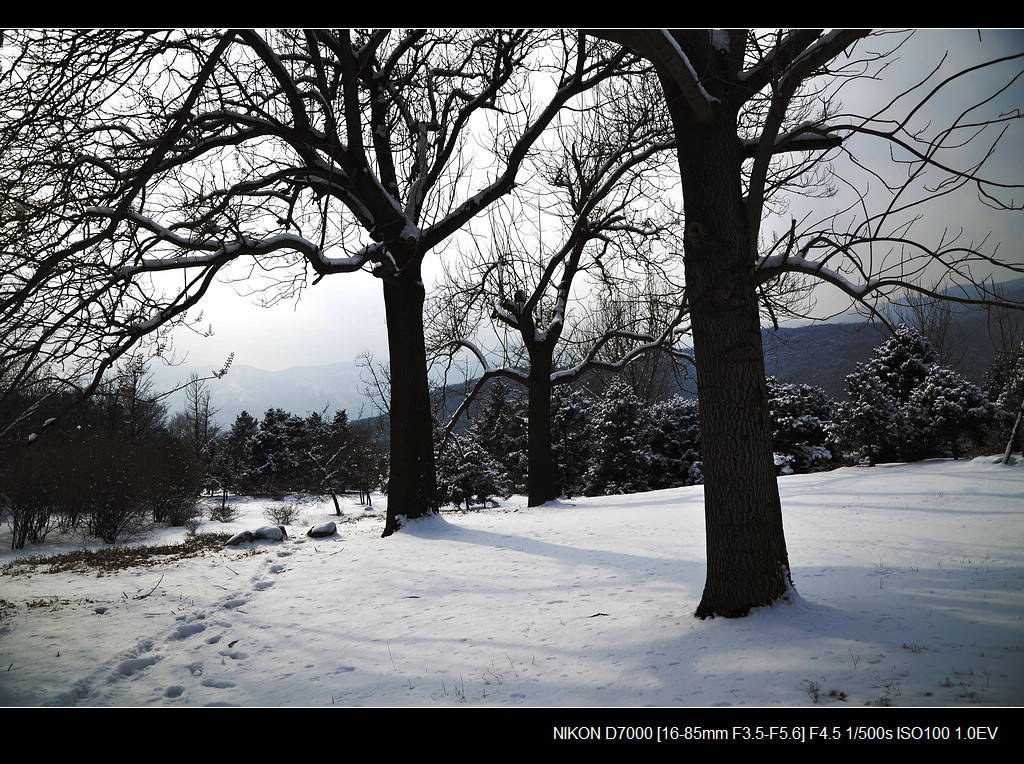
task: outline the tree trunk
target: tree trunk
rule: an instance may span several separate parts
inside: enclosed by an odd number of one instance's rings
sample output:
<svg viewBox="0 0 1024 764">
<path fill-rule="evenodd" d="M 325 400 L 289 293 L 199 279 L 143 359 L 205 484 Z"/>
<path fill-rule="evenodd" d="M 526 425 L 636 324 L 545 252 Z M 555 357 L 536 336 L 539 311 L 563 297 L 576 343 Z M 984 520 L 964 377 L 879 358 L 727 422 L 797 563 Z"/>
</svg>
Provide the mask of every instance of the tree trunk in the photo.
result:
<svg viewBox="0 0 1024 764">
<path fill-rule="evenodd" d="M 336 492 L 332 489 L 330 492 L 333 501 L 337 517 L 342 515 Z"/>
<path fill-rule="evenodd" d="M 753 253 L 740 183 L 741 160 L 734 116 L 709 125 L 697 123 L 666 86 L 666 94 L 675 125 L 684 198 L 686 286 L 690 302 L 699 403 L 705 495 L 707 578 L 697 617 L 746 615 L 751 608 L 770 604 L 785 594 L 791 583 L 773 455 L 757 294 L 753 274 Z"/>
<path fill-rule="evenodd" d="M 553 461 L 551 427 L 551 376 L 552 364 L 550 346 L 545 345 L 530 351 L 531 366 L 528 387 L 529 393 L 528 416 L 528 506 L 535 507 L 558 497 Z"/>
<path fill-rule="evenodd" d="M 1024 413 L 1024 400 L 1022 400 L 1021 406 L 1009 438 L 1002 462 L 1002 464 L 1007 465 L 1010 463 L 1014 442 L 1017 436 Z"/>
<path fill-rule="evenodd" d="M 384 294 L 389 343 L 391 387 L 390 416 L 390 465 L 386 522 L 383 536 L 389 536 L 401 527 L 401 517 L 411 519 L 437 513 L 436 479 L 432 435 L 432 416 L 427 378 L 423 318 L 424 289 L 418 268 L 409 268 L 400 280 L 384 280 Z"/>
</svg>

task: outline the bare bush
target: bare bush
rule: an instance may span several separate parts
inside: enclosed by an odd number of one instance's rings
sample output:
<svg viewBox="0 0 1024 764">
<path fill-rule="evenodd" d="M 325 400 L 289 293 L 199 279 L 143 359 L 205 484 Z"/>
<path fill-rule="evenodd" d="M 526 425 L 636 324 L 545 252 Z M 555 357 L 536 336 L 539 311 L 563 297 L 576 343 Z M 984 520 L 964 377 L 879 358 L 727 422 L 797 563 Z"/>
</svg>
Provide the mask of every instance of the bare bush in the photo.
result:
<svg viewBox="0 0 1024 764">
<path fill-rule="evenodd" d="M 276 503 L 263 512 L 265 518 L 275 525 L 291 525 L 298 524 L 301 519 L 302 507 L 300 502 Z"/>
</svg>

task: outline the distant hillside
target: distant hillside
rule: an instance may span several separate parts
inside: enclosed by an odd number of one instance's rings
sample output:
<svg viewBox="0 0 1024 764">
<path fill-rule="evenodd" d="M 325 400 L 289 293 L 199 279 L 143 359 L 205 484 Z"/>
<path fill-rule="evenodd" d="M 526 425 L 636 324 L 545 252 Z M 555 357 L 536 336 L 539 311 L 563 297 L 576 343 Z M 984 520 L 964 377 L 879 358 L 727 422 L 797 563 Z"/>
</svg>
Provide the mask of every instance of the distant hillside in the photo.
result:
<svg viewBox="0 0 1024 764">
<path fill-rule="evenodd" d="M 830 395 L 837 398 L 846 398 L 845 377 L 854 370 L 856 364 L 869 358 L 874 347 L 888 335 L 881 325 L 866 325 L 861 323 L 825 323 L 799 327 L 782 327 L 778 330 L 764 330 L 763 336 L 766 359 L 766 371 L 781 380 L 819 385 Z M 950 328 L 951 364 L 962 374 L 976 382 L 980 380 L 997 352 L 998 333 L 987 309 L 977 306 L 955 306 L 953 320 Z M 1007 298 L 1024 302 L 1024 278 L 1000 284 Z M 1024 327 L 1024 312 L 1015 318 L 1018 326 Z"/>
<path fill-rule="evenodd" d="M 358 418 L 363 410 L 367 416 L 372 413 L 365 398 L 360 395 L 360 369 L 353 361 L 326 365 L 295 367 L 278 371 L 269 371 L 245 365 L 233 365 L 225 377 L 208 382 L 212 405 L 219 410 L 215 420 L 222 426 L 229 426 L 243 409 L 259 420 L 269 407 L 281 408 L 301 416 L 327 408 L 330 415 L 337 409 L 345 409 L 352 420 Z M 186 382 L 192 371 L 206 377 L 211 374 L 211 367 L 189 366 L 165 367 L 154 366 L 153 370 L 155 389 L 166 390 Z M 171 414 L 184 409 L 185 391 L 180 391 L 169 397 L 168 403 Z"/>
<path fill-rule="evenodd" d="M 278 371 L 268 371 L 245 365 L 232 366 L 225 378 L 209 382 L 212 404 L 219 409 L 217 422 L 227 427 L 243 409 L 258 419 L 272 406 L 303 416 L 313 411 L 345 409 L 351 420 L 375 416 L 375 412 L 361 393 L 360 369 L 354 361 L 326 365 L 296 367 Z M 845 377 L 853 371 L 857 363 L 866 361 L 886 335 L 883 327 L 861 323 L 830 322 L 805 326 L 763 330 L 766 372 L 784 381 L 818 385 L 834 398 L 846 398 Z M 952 330 L 960 372 L 975 381 L 979 380 L 995 355 L 988 312 L 984 308 L 959 307 Z M 165 390 L 185 382 L 192 371 L 209 376 L 209 366 L 153 367 L 156 390 Z M 1024 278 L 1002 284 L 1009 299 L 1024 301 Z M 452 413 L 460 402 L 463 385 L 449 387 L 446 399 L 447 414 Z M 184 408 L 184 392 L 178 392 L 169 399 L 169 407 L 172 414 Z M 679 389 L 679 395 L 692 398 L 694 393 Z M 1018 320 L 1024 326 L 1024 314 Z"/>
<path fill-rule="evenodd" d="M 868 360 L 873 349 L 885 336 L 884 328 L 861 324 L 818 324 L 806 326 L 763 330 L 766 373 L 786 382 L 797 382 L 819 386 L 832 397 L 846 397 L 845 377 L 854 371 L 856 363 Z"/>
</svg>

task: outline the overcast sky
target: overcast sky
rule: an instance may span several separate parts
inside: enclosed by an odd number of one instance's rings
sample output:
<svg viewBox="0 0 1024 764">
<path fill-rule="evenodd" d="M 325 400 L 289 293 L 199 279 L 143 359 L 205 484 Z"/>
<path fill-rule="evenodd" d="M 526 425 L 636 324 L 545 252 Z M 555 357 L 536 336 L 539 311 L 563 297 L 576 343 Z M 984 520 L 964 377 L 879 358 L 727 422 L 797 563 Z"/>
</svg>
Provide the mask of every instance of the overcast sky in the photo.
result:
<svg viewBox="0 0 1024 764">
<path fill-rule="evenodd" d="M 175 336 L 175 349 L 188 363 L 221 365 L 229 353 L 235 352 L 235 362 L 271 370 L 354 360 L 358 353 L 368 350 L 383 360 L 388 356 L 381 284 L 366 273 L 332 275 L 305 290 L 300 300 L 284 301 L 271 308 L 261 308 L 254 297 L 241 294 L 237 285 L 219 284 L 203 299 L 202 325 L 212 325 L 213 336 L 204 338 L 179 330 Z M 891 98 L 893 94 L 922 77 L 949 51 L 946 72 L 998 56 L 1024 52 L 1024 33 L 1020 30 L 986 30 L 980 34 L 975 30 L 920 30 L 900 52 L 900 61 L 887 71 L 883 80 L 843 92 L 842 100 L 850 111 L 862 112 Z M 978 240 L 991 230 L 993 241 L 1002 241 L 1001 257 L 1024 265 L 1020 243 L 1024 235 L 1021 213 L 979 214 L 974 191 L 935 206 L 923 223 L 930 227 L 929 236 L 944 226 L 964 227 L 968 239 Z M 1012 126 L 993 170 L 1008 182 L 1024 182 L 1024 146 L 1020 126 Z M 812 206 L 793 204 L 792 213 L 798 216 L 809 211 L 819 214 L 836 208 L 836 200 L 818 200 Z M 873 161 L 885 161 L 889 149 L 864 143 L 856 146 L 855 153 Z M 1008 108 L 1024 108 L 1024 82 L 1019 81 L 1003 96 Z M 984 77 L 972 79 L 967 94 L 961 89 L 957 98 L 973 95 L 993 81 Z M 424 267 L 428 291 L 437 275 L 436 258 L 428 257 Z M 1018 62 L 1000 69 L 998 77 L 1006 78 L 1008 72 L 1020 71 L 1024 64 Z M 947 110 L 954 105 L 944 101 L 941 108 Z"/>
</svg>

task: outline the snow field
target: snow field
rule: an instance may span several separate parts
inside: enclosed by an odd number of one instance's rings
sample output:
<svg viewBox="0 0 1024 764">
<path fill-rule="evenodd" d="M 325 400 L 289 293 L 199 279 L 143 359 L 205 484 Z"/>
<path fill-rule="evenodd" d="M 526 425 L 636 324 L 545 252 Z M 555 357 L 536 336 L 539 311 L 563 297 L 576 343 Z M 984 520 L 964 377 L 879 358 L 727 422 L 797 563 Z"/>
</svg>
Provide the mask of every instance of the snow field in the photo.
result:
<svg viewBox="0 0 1024 764">
<path fill-rule="evenodd" d="M 1006 467 L 980 459 L 845 469 L 779 479 L 796 594 L 787 602 L 737 620 L 692 618 L 704 581 L 702 489 L 697 486 L 640 494 L 563 500 L 531 510 L 518 498 L 497 509 L 419 520 L 389 539 L 381 539 L 383 498 L 370 513 L 350 503 L 337 537 L 313 540 L 302 535 L 311 524 L 335 517 L 330 501 L 311 505 L 283 543 L 258 542 L 194 558 L 98 575 L 94 569 L 0 576 L 0 703 L 7 705 L 175 706 L 748 706 L 901 706 L 1022 705 L 1024 696 L 1024 466 Z M 201 530 L 235 531 L 265 525 L 266 501 L 238 499 L 239 517 L 233 524 L 205 523 Z M 0 554 L 0 565 L 30 553 L 62 551 L 75 543 L 57 539 L 40 549 Z M 182 529 L 159 529 L 143 543 L 165 543 L 183 535 Z"/>
</svg>

